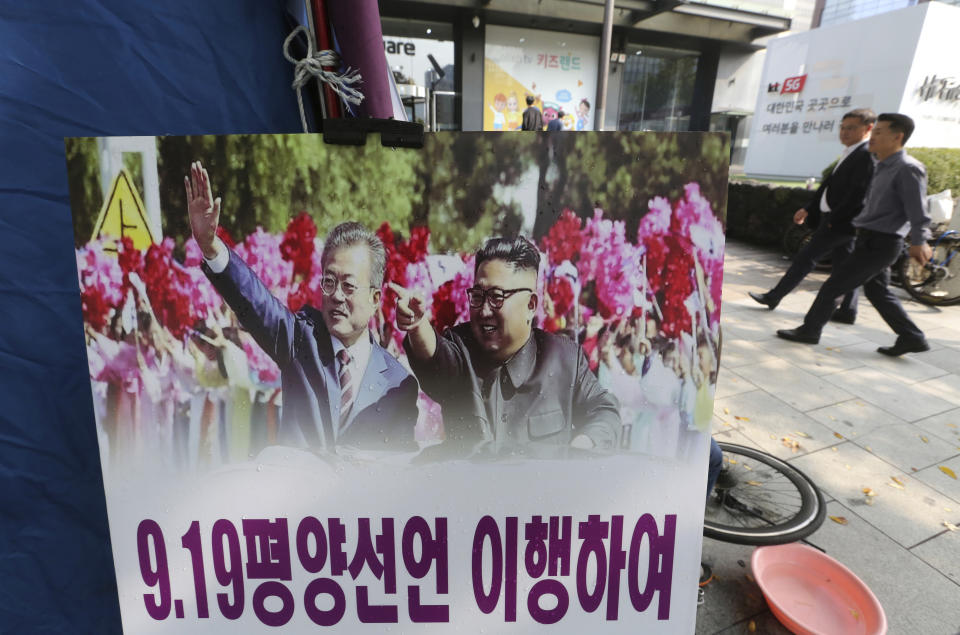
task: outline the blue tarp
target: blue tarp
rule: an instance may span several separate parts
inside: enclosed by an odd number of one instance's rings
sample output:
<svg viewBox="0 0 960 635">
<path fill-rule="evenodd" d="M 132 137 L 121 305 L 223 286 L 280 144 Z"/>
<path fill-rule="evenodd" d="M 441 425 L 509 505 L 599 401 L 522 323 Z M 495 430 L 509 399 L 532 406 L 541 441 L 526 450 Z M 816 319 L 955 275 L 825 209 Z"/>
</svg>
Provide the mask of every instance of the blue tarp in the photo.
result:
<svg viewBox="0 0 960 635">
<path fill-rule="evenodd" d="M 227 0 L 147 2 L 143 0 L 76 0 L 68 2 L 0 0 L 0 632 L 119 633 L 120 619 L 83 336 L 63 140 L 72 136 L 299 132 L 296 98 L 290 88 L 293 72 L 281 53 L 282 43 L 290 28 L 282 0 Z"/>
</svg>

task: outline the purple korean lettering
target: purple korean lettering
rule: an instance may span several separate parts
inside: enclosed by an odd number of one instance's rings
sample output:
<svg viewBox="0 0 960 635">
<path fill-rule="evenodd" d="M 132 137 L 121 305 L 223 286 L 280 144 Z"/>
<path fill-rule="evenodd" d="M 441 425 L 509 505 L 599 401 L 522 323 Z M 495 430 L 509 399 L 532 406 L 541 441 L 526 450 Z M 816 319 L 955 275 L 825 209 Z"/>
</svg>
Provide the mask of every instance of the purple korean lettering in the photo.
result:
<svg viewBox="0 0 960 635">
<path fill-rule="evenodd" d="M 320 626 L 333 626 L 343 618 L 346 608 L 345 593 L 337 582 L 329 578 L 317 578 L 308 583 L 304 593 L 304 607 L 309 620 Z M 296 544 L 298 558 L 304 570 L 313 574 L 319 573 L 325 566 L 327 559 L 327 536 L 321 521 L 313 516 L 302 519 L 297 529 Z M 332 607 L 324 610 L 317 607 L 317 598 L 322 595 L 327 595 L 332 601 Z"/>
<path fill-rule="evenodd" d="M 472 565 L 472 575 L 474 594 L 478 607 L 485 613 L 490 613 L 497 607 L 502 588 L 504 597 L 505 622 L 516 622 L 518 558 L 518 517 L 506 517 L 505 541 L 501 539 L 499 528 L 495 520 L 489 516 L 484 516 L 478 523 L 473 542 Z M 493 572 L 490 593 L 485 593 L 483 586 L 482 564 L 484 544 L 489 537 L 493 558 Z"/>
<path fill-rule="evenodd" d="M 394 518 L 381 518 L 381 533 L 372 539 L 370 518 L 358 518 L 358 544 L 348 569 L 355 581 L 366 565 L 378 580 L 383 580 L 385 594 L 396 594 L 396 567 L 394 529 Z M 398 623 L 398 610 L 396 605 L 383 605 L 369 604 L 369 586 L 361 585 L 356 588 L 357 609 L 359 620 L 363 623 Z"/>
<path fill-rule="evenodd" d="M 429 524 L 423 517 L 413 516 L 406 522 L 402 535 L 402 557 L 406 570 L 416 579 L 423 579 L 429 574 L 432 561 L 436 566 L 436 579 L 435 590 L 437 594 L 447 595 L 448 588 L 447 517 L 435 518 L 433 536 Z M 442 623 L 449 622 L 449 606 L 440 604 L 423 604 L 421 600 L 420 587 L 415 585 L 408 585 L 408 614 L 413 623 Z M 417 559 L 414 547 L 415 541 L 419 539 L 421 558 Z"/>
<path fill-rule="evenodd" d="M 657 620 L 669 620 L 676 528 L 676 514 L 665 515 L 662 536 L 659 532 L 656 521 L 651 514 L 643 514 L 635 525 L 629 549 L 628 564 L 628 585 L 631 602 L 637 612 L 644 612 L 652 602 L 654 593 L 659 593 Z M 646 584 L 643 590 L 639 589 L 640 579 L 640 552 L 644 537 L 649 541 L 649 560 L 647 568 Z"/>
<path fill-rule="evenodd" d="M 542 520 L 542 516 L 532 516 L 531 522 L 525 524 L 524 536 L 527 541 L 524 563 L 527 574 L 533 578 L 539 578 L 546 572 L 549 564 L 549 575 L 555 576 L 562 571 L 562 575 L 569 575 L 572 532 L 572 519 L 568 515 L 562 518 L 555 516 L 551 517 L 549 525 Z M 542 624 L 554 624 L 562 619 L 569 607 L 569 593 L 559 580 L 547 579 L 540 580 L 533 585 L 528 596 L 527 604 L 528 612 L 535 621 Z M 545 596 L 556 597 L 556 606 L 551 609 L 542 609 L 540 599 Z"/>
<path fill-rule="evenodd" d="M 578 523 L 578 537 L 583 541 L 578 555 L 576 575 L 577 594 L 581 607 L 587 612 L 594 612 L 599 607 L 606 589 L 607 564 L 606 549 L 604 541 L 609 535 L 609 523 L 601 520 L 599 515 L 589 515 L 587 521 Z M 595 557 L 596 565 L 596 577 L 592 591 L 589 590 L 587 575 L 588 563 L 591 556 Z"/>
<path fill-rule="evenodd" d="M 219 519 L 214 523 L 212 531 L 213 562 L 216 578 L 222 587 L 232 586 L 232 597 L 226 593 L 218 593 L 216 597 L 221 614 L 226 618 L 232 620 L 238 619 L 242 614 L 244 607 L 244 578 L 241 557 L 241 548 L 237 530 L 233 523 L 226 519 Z"/>
<path fill-rule="evenodd" d="M 253 595 L 254 612 L 262 624 L 275 627 L 285 625 L 292 617 L 294 610 L 294 599 L 289 589 L 277 580 L 291 580 L 291 562 L 287 518 L 279 518 L 274 521 L 263 519 L 243 519 L 242 524 L 247 550 L 246 574 L 248 579 L 269 579 L 256 588 Z M 275 611 L 268 610 L 265 605 L 268 597 L 280 598 L 282 607 Z"/>
</svg>

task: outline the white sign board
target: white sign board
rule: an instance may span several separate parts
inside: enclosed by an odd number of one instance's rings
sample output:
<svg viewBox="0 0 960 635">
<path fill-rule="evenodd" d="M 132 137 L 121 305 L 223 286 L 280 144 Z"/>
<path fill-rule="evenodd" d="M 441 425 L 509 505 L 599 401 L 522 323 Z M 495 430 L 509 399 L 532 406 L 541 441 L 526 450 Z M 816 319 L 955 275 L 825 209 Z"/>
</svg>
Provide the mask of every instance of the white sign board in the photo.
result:
<svg viewBox="0 0 960 635">
<path fill-rule="evenodd" d="M 947 61 L 952 36 L 948 30 L 928 40 L 925 19 L 935 3 L 877 15 L 862 20 L 824 27 L 771 41 L 769 45 L 749 141 L 745 170 L 750 175 L 806 177 L 817 176 L 843 150 L 837 138 L 842 115 L 855 108 L 868 107 L 879 113 L 900 111 L 912 116 L 917 116 L 906 97 L 923 83 L 922 74 L 948 73 L 947 67 L 958 68 L 955 60 Z M 944 145 L 932 142 L 944 133 L 936 123 L 918 120 L 917 136 L 909 145 Z M 923 47 L 940 52 L 940 66 L 926 58 L 918 69 L 916 61 L 921 34 Z"/>
</svg>

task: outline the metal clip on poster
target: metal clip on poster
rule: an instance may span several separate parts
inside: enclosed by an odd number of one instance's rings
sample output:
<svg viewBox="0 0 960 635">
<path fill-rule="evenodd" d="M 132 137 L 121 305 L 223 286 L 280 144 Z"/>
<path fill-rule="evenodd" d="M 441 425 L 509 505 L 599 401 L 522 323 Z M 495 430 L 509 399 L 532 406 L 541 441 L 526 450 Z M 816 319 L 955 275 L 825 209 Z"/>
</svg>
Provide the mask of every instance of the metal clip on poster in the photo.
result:
<svg viewBox="0 0 960 635">
<path fill-rule="evenodd" d="M 379 133 L 382 145 L 386 147 L 405 148 L 422 148 L 424 144 L 424 124 L 387 119 L 365 118 L 328 118 L 323 120 L 322 127 L 323 138 L 326 143 L 341 145 L 365 145 L 367 133 Z"/>
</svg>

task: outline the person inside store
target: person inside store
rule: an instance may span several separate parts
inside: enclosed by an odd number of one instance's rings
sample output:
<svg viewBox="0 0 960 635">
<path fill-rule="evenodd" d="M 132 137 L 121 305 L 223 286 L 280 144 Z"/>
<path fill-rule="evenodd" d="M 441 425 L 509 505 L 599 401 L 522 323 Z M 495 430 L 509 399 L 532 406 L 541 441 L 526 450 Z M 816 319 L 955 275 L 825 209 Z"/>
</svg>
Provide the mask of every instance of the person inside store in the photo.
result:
<svg viewBox="0 0 960 635">
<path fill-rule="evenodd" d="M 528 131 L 543 131 L 543 118 L 542 113 L 539 108 L 535 105 L 535 97 L 531 95 L 527 95 L 525 99 L 527 106 L 522 115 L 522 119 L 521 130 Z"/>
</svg>

